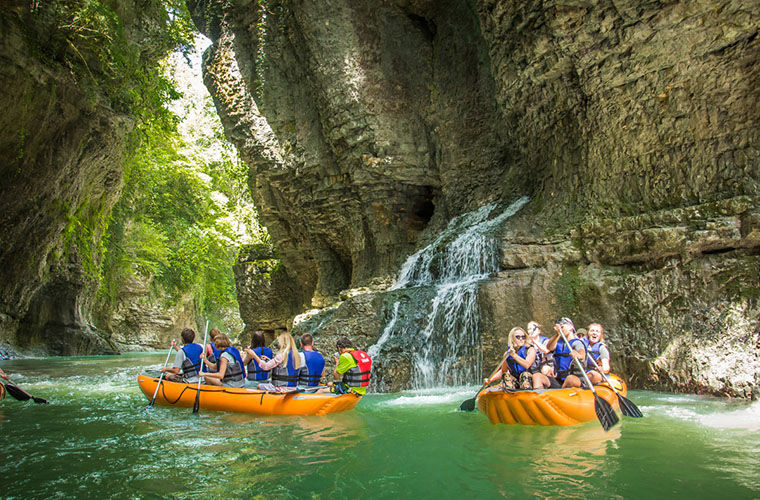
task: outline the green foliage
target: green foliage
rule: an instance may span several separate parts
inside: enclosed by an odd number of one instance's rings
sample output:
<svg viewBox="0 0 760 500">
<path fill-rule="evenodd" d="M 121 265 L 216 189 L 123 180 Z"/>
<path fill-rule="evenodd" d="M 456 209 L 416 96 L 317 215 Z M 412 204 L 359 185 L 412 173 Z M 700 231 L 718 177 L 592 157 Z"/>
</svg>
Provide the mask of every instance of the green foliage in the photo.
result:
<svg viewBox="0 0 760 500">
<path fill-rule="evenodd" d="M 32 9 L 36 19 L 36 32 L 28 34 L 38 47 L 41 57 L 63 62 L 83 88 L 91 87 L 94 100 L 96 94 L 105 94 L 114 109 L 134 117 L 141 123 L 156 122 L 169 129 L 177 120 L 163 104 L 179 97 L 171 81 L 166 77 L 160 61 L 170 50 L 186 50 L 191 46 L 194 34 L 189 14 L 183 0 L 150 0 L 134 3 L 104 0 L 69 0 L 65 2 L 36 2 Z"/>
<path fill-rule="evenodd" d="M 216 121 L 214 130 L 200 130 L 208 124 L 191 122 L 192 137 L 183 137 L 178 130 L 159 123 L 145 123 L 138 126 L 140 140 L 128 160 L 122 197 L 114 209 L 111 224 L 108 231 L 103 271 L 102 301 L 106 307 L 115 305 L 120 292 L 131 276 L 138 276 L 151 283 L 154 297 L 163 298 L 169 304 L 175 304 L 184 294 L 192 294 L 202 313 L 213 316 L 216 311 L 237 306 L 234 277 L 232 270 L 240 246 L 235 224 L 243 224 L 248 234 L 258 241 L 269 238 L 265 230 L 260 227 L 252 209 L 248 211 L 240 207 L 252 207 L 247 182 L 247 169 L 224 139 L 214 109 L 202 108 L 204 113 L 200 120 L 213 116 Z"/>
</svg>

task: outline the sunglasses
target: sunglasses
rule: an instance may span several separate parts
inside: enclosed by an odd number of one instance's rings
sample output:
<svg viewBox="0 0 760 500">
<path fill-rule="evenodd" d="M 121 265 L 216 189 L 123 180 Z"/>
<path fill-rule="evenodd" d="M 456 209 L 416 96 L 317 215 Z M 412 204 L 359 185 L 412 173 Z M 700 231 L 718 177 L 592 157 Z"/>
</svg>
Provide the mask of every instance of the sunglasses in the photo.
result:
<svg viewBox="0 0 760 500">
<path fill-rule="evenodd" d="M 524 339 L 527 337 L 524 335 L 515 335 L 515 338 L 518 339 Z"/>
</svg>

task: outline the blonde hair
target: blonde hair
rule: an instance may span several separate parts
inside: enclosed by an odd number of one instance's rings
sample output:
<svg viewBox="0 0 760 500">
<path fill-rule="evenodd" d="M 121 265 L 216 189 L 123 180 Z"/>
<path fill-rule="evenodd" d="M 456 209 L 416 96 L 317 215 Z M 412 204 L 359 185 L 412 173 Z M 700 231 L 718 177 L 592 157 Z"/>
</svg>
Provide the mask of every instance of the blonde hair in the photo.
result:
<svg viewBox="0 0 760 500">
<path fill-rule="evenodd" d="M 226 334 L 222 333 L 217 329 L 217 334 L 214 338 L 215 345 L 218 350 L 223 350 L 231 346 L 231 342 L 229 338 Z"/>
<path fill-rule="evenodd" d="M 508 340 L 508 345 L 514 348 L 516 345 L 516 341 L 515 337 L 518 333 L 522 333 L 525 337 L 525 346 L 527 347 L 532 345 L 532 340 L 530 336 L 525 332 L 525 330 L 518 326 L 513 328 L 509 333 Z"/>
<path fill-rule="evenodd" d="M 300 369 L 301 365 L 300 360 L 300 356 L 297 349 L 296 343 L 292 335 L 287 332 L 284 332 L 277 337 L 277 342 L 280 347 L 278 353 L 285 361 L 283 362 L 287 363 L 289 353 L 293 352 L 293 360 L 295 369 Z"/>
</svg>

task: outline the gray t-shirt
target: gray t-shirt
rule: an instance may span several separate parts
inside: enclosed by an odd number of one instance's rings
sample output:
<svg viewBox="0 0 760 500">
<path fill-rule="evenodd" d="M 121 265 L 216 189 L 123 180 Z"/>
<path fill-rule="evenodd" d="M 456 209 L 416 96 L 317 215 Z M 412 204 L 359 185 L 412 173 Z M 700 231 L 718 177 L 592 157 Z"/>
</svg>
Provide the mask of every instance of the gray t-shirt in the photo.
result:
<svg viewBox="0 0 760 500">
<path fill-rule="evenodd" d="M 602 345 L 599 349 L 599 355 L 600 353 L 599 360 L 603 359 L 610 360 L 610 353 L 606 345 Z"/>
<path fill-rule="evenodd" d="M 226 351 L 221 354 L 221 358 L 227 359 L 227 363 L 228 371 L 230 366 L 234 366 L 237 362 L 234 356 Z M 238 381 L 230 381 L 221 383 L 223 386 L 241 388 L 239 387 L 244 387 L 245 383 L 245 378 Z"/>
<path fill-rule="evenodd" d="M 182 371 L 182 366 L 184 362 L 187 358 L 185 354 L 184 350 L 180 349 L 175 356 L 173 367 L 178 368 Z M 185 381 L 189 383 L 198 383 L 198 375 L 189 377 L 185 376 Z"/>
</svg>

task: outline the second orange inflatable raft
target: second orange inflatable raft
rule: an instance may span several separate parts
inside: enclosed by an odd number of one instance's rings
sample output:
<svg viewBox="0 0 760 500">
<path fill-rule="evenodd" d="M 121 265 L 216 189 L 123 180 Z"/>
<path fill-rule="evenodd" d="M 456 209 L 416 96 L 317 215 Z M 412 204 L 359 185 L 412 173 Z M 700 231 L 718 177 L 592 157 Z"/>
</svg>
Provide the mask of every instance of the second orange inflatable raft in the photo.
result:
<svg viewBox="0 0 760 500">
<path fill-rule="evenodd" d="M 252 413 L 266 415 L 322 415 L 350 410 L 356 406 L 360 397 L 353 394 L 320 394 L 299 392 L 281 393 L 268 392 L 255 389 L 222 387 L 207 385 L 200 385 L 199 405 L 200 409 L 234 412 Z M 187 384 L 162 380 L 155 402 L 156 404 L 187 407 L 194 407 L 198 384 Z M 138 384 L 148 400 L 152 400 L 159 378 L 140 374 L 138 378 Z"/>
<path fill-rule="evenodd" d="M 594 406 L 594 396 L 590 390 L 577 388 L 534 390 L 509 390 L 499 387 L 492 387 L 482 391 L 477 400 L 477 406 L 481 413 L 487 416 L 492 424 L 560 426 L 569 426 L 591 421 L 597 418 Z M 609 403 L 613 408 L 618 409 L 618 398 L 612 389 L 606 384 L 593 386 L 598 395 Z M 627 387 L 624 381 L 615 375 L 609 374 L 610 379 L 619 393 L 624 396 L 627 394 Z"/>
</svg>

